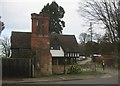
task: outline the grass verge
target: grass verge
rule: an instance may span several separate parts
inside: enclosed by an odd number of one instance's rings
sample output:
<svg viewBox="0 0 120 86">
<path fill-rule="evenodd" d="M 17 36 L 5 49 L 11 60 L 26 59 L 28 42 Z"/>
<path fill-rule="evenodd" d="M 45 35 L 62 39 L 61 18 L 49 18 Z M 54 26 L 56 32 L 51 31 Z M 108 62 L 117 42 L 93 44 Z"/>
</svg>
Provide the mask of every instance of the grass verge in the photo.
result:
<svg viewBox="0 0 120 86">
<path fill-rule="evenodd" d="M 80 77 L 84 77 L 91 76 L 92 77 L 93 75 L 93 77 L 97 76 L 101 76 L 103 73 L 98 72 L 94 71 L 85 71 L 78 74 L 61 74 L 57 75 L 55 74 L 56 75 L 43 76 L 39 78 L 44 79 L 57 78 L 61 78 L 59 77 L 66 78 L 75 78 L 76 76 L 76 78 Z"/>
</svg>

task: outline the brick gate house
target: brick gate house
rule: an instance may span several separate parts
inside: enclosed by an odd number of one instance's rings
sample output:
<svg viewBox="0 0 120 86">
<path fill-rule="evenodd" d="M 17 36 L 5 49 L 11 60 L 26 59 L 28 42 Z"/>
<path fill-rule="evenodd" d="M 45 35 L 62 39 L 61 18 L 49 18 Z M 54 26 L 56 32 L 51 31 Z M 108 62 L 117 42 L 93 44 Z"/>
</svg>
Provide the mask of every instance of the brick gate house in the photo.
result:
<svg viewBox="0 0 120 86">
<path fill-rule="evenodd" d="M 45 15 L 33 13 L 32 15 L 31 13 L 32 25 L 32 32 L 12 32 L 11 41 L 11 45 L 12 53 L 11 58 L 30 58 L 33 60 L 34 70 L 34 76 L 49 75 L 49 74 L 58 73 L 64 73 L 65 71 L 65 67 L 66 65 L 70 65 L 76 63 L 76 57 L 77 59 L 80 55 L 79 48 L 78 49 L 78 44 L 74 35 L 66 35 L 60 34 L 62 35 L 55 33 L 49 33 L 49 17 L 45 16 Z"/>
</svg>

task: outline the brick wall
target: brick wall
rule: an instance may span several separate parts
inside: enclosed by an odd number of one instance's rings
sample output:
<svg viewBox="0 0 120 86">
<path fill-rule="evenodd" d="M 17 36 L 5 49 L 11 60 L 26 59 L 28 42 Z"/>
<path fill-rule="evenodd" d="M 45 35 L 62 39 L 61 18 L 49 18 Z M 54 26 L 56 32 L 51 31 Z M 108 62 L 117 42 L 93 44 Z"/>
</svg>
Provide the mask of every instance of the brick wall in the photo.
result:
<svg viewBox="0 0 120 86">
<path fill-rule="evenodd" d="M 37 14 L 32 14 L 32 30 L 31 43 L 31 47 L 33 51 L 34 51 L 36 55 L 35 55 L 37 60 L 36 60 L 35 64 L 37 65 L 35 72 L 36 70 L 36 77 L 39 76 L 43 75 L 47 75 L 52 74 L 52 57 L 50 51 L 50 47 L 49 49 L 50 45 L 50 41 L 48 31 L 48 27 L 49 23 L 48 19 L 50 18 Z M 40 21 L 42 21 L 43 25 L 43 27 L 41 28 L 37 26 L 39 24 L 36 24 Z"/>
<path fill-rule="evenodd" d="M 64 65 L 52 65 L 52 70 L 53 74 L 63 74 L 65 69 L 66 71 L 66 73 L 69 67 L 69 65 L 66 65 L 64 70 Z"/>
<path fill-rule="evenodd" d="M 56 74 L 60 74 L 64 73 L 64 66 L 62 65 L 53 65 L 52 68 L 53 73 Z"/>
</svg>

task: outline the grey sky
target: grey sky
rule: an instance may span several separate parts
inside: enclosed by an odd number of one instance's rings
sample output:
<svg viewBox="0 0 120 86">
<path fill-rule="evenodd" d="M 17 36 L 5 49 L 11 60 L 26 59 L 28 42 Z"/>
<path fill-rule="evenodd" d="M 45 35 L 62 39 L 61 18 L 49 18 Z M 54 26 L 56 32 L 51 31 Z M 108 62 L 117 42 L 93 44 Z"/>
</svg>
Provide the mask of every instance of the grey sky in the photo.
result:
<svg viewBox="0 0 120 86">
<path fill-rule="evenodd" d="M 44 6 L 45 5 L 49 2 L 50 3 L 54 0 L 1 0 L 0 3 L 0 16 L 2 16 L 2 20 L 5 24 L 5 28 L 2 34 L 2 35 L 9 36 L 10 36 L 12 30 L 13 31 L 18 31 L 31 32 L 31 13 L 39 13 Z M 65 22 L 66 26 L 63 31 L 63 34 L 68 34 L 75 35 L 78 40 L 78 38 L 79 34 L 83 32 L 87 32 L 85 31 L 89 28 L 87 27 L 83 27 L 83 25 L 84 21 L 82 17 L 81 18 L 78 12 L 77 12 L 79 5 L 78 3 L 84 0 L 55 0 L 58 4 L 59 5 L 63 7 L 65 11 L 65 15 L 63 19 Z"/>
</svg>

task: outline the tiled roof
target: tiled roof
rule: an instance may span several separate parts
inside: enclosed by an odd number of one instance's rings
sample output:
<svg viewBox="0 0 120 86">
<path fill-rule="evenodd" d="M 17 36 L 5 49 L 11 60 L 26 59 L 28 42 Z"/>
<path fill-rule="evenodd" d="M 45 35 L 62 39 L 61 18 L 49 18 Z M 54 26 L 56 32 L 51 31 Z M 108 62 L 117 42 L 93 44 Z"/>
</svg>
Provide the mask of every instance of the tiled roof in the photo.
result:
<svg viewBox="0 0 120 86">
<path fill-rule="evenodd" d="M 24 49 L 31 48 L 31 32 L 12 32 L 11 41 L 11 48 L 20 48 Z"/>
<path fill-rule="evenodd" d="M 76 40 L 75 35 L 61 35 L 54 33 L 52 33 L 51 36 L 51 42 L 55 40 L 53 39 L 57 39 L 60 45 L 63 49 L 65 52 L 79 52 L 79 49 L 78 44 Z"/>
<path fill-rule="evenodd" d="M 79 49 L 78 44 L 74 35 L 60 35 L 56 33 L 52 33 L 50 37 L 50 43 L 53 43 L 51 42 L 55 40 L 53 39 L 57 39 L 58 41 L 58 42 L 65 52 L 79 52 Z M 31 48 L 31 32 L 12 32 L 11 41 L 11 48 L 19 48 L 26 49 Z"/>
</svg>

